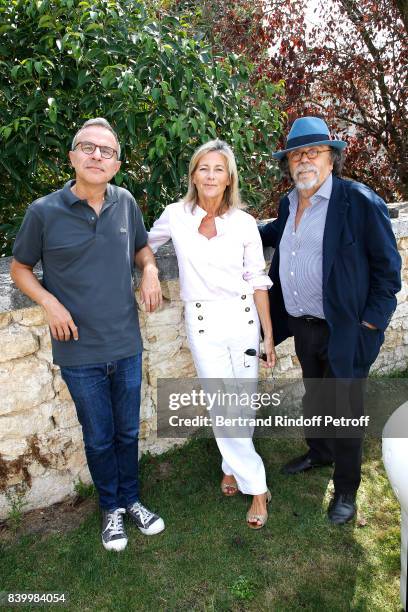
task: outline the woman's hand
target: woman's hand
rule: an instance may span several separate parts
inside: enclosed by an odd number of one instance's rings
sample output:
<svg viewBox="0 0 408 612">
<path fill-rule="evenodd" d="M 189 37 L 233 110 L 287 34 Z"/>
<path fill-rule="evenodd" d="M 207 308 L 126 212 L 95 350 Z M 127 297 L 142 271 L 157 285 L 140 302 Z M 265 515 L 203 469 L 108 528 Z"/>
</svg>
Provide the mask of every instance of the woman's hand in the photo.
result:
<svg viewBox="0 0 408 612">
<path fill-rule="evenodd" d="M 267 359 L 265 363 L 266 367 L 270 368 L 274 368 L 276 366 L 277 358 L 274 345 L 272 336 L 268 337 L 264 337 L 263 341 L 264 349 Z"/>
<path fill-rule="evenodd" d="M 273 333 L 270 312 L 268 291 L 260 288 L 254 290 L 254 299 L 264 336 L 263 345 L 264 343 L 264 350 L 267 359 L 265 363 L 266 367 L 271 368 L 275 367 L 277 359 L 273 339 Z"/>
</svg>

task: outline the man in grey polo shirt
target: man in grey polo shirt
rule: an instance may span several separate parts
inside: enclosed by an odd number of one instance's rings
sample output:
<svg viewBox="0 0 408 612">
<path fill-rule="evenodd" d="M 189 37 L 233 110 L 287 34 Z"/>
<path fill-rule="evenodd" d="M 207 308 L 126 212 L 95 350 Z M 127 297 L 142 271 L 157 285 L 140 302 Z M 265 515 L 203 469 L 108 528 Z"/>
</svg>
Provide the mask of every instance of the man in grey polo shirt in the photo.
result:
<svg viewBox="0 0 408 612">
<path fill-rule="evenodd" d="M 70 181 L 60 190 L 37 200 L 29 206 L 14 245 L 11 275 L 16 285 L 33 300 L 44 308 L 50 328 L 54 363 L 60 366 L 62 375 L 73 398 L 82 428 L 88 465 L 97 490 L 102 511 L 102 543 L 107 550 L 123 550 L 128 542 L 122 516 L 127 513 L 145 535 L 157 534 L 165 528 L 163 520 L 142 505 L 138 495 L 138 442 L 142 353 L 142 345 L 134 293 L 133 274 L 135 263 L 143 272 L 140 290 L 147 312 L 155 310 L 161 303 L 161 292 L 154 257 L 147 243 L 147 235 L 141 213 L 134 199 L 128 191 L 109 183 L 120 167 L 120 147 L 116 133 L 104 118 L 88 120 L 74 137 L 69 157 L 75 172 L 75 180 Z M 33 273 L 33 268 L 40 259 L 42 263 L 43 281 L 41 285 Z"/>
<path fill-rule="evenodd" d="M 281 200 L 277 219 L 260 229 L 263 245 L 276 247 L 269 274 L 273 283 L 270 293 L 270 303 L 275 345 L 289 336 L 294 336 L 296 353 L 302 368 L 305 388 L 303 407 L 305 417 L 354 418 L 357 422 L 363 414 L 363 384 L 383 342 L 384 334 L 396 305 L 396 294 L 401 288 L 400 272 L 401 262 L 385 203 L 367 185 L 339 178 L 345 142 L 330 137 L 328 126 L 319 117 L 301 117 L 294 122 L 288 135 L 285 149 L 273 154 L 293 180 L 295 187 Z M 292 475 L 334 463 L 333 479 L 335 492 L 328 511 L 328 519 L 335 524 L 343 524 L 352 519 L 356 511 L 356 493 L 360 484 L 363 431 L 345 427 L 336 429 L 306 430 L 307 452 L 283 466 L 284 474 Z"/>
</svg>

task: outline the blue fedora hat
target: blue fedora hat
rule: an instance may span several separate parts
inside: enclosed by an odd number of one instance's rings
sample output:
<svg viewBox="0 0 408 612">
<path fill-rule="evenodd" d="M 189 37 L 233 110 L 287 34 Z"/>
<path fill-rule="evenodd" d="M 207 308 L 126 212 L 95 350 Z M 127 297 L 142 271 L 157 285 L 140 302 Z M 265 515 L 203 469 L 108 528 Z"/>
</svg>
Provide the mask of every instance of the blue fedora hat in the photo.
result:
<svg viewBox="0 0 408 612">
<path fill-rule="evenodd" d="M 293 124 L 288 135 L 285 149 L 280 151 L 275 152 L 271 155 L 277 159 L 282 159 L 288 152 L 298 148 L 314 145 L 320 145 L 325 144 L 338 149 L 344 149 L 348 144 L 342 140 L 331 140 L 329 129 L 325 121 L 317 117 L 309 116 L 296 119 Z"/>
</svg>

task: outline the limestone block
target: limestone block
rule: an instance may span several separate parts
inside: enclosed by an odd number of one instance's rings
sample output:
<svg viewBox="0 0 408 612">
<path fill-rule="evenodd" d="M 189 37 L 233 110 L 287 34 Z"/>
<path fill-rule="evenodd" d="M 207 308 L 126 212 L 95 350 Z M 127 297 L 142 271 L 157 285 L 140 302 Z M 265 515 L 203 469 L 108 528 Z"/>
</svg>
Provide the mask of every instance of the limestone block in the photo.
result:
<svg viewBox="0 0 408 612">
<path fill-rule="evenodd" d="M 156 411 L 155 406 L 155 402 L 154 404 L 153 399 L 149 393 L 141 404 L 140 416 L 141 420 L 148 420 L 152 418 Z M 149 391 L 151 392 L 151 388 Z"/>
<path fill-rule="evenodd" d="M 2 391 L 0 397 L 0 414 L 5 414 L 19 411 L 28 410 L 53 398 L 55 394 L 52 384 L 52 375 L 46 363 L 31 356 L 21 359 L 17 359 L 6 363 L 0 364 L 0 387 Z"/>
<path fill-rule="evenodd" d="M 292 368 L 293 364 L 292 365 L 292 360 L 290 355 L 287 355 L 287 356 L 280 358 L 277 363 L 277 371 L 280 372 L 285 372 L 290 369 Z"/>
<path fill-rule="evenodd" d="M 296 354 L 292 354 L 294 355 L 291 355 L 293 366 L 297 368 L 300 368 L 300 362 Z"/>
<path fill-rule="evenodd" d="M 61 430 L 69 429 L 75 427 L 80 427 L 77 417 L 75 406 L 71 399 L 71 401 L 55 401 L 53 405 L 52 415 L 55 425 L 54 424 L 55 429 L 63 429 Z"/>
<path fill-rule="evenodd" d="M 37 326 L 44 325 L 46 322 L 44 310 L 39 306 L 22 309 L 12 312 L 13 321 L 21 325 L 26 326 Z"/>
<path fill-rule="evenodd" d="M 178 280 L 170 280 L 166 281 L 162 281 L 161 284 L 163 298 L 172 301 L 180 301 L 180 286 Z"/>
<path fill-rule="evenodd" d="M 397 305 L 394 315 L 395 318 L 401 318 L 406 319 L 408 316 L 408 300 Z"/>
<path fill-rule="evenodd" d="M 58 397 L 60 401 L 71 401 L 71 396 L 69 392 L 68 388 L 66 384 L 62 378 L 59 370 L 53 372 L 53 386 L 54 390 Z"/>
<path fill-rule="evenodd" d="M 183 336 L 180 336 L 182 342 L 181 343 L 181 350 L 185 351 L 190 352 L 190 347 L 187 338 Z"/>
<path fill-rule="evenodd" d="M 47 468 L 36 461 L 33 461 L 27 468 L 29 473 L 32 478 L 44 477 L 47 471 Z"/>
<path fill-rule="evenodd" d="M 182 338 L 176 338 L 175 340 L 159 346 L 154 350 L 150 350 L 148 354 L 149 356 L 149 369 L 156 366 L 157 364 L 164 363 L 169 370 L 172 369 L 172 365 L 173 359 L 177 356 L 180 351 L 182 347 Z"/>
<path fill-rule="evenodd" d="M 290 370 L 287 372 L 288 376 L 288 378 L 293 379 L 301 379 L 302 377 L 303 376 L 301 367 L 300 366 L 298 367 L 294 367 Z"/>
<path fill-rule="evenodd" d="M 404 336 L 403 332 L 397 329 L 388 329 L 385 334 L 384 342 L 382 346 L 382 350 L 391 350 L 405 341 L 403 341 Z"/>
<path fill-rule="evenodd" d="M 52 353 L 51 338 L 48 326 L 42 326 L 33 330 L 39 338 L 40 347 L 37 353 L 37 357 L 46 361 L 52 364 Z M 55 368 L 59 368 L 56 365 Z"/>
<path fill-rule="evenodd" d="M 141 440 L 139 444 L 139 448 L 142 455 L 143 454 L 148 451 L 149 453 L 157 455 L 172 449 L 174 449 L 187 443 L 188 438 L 159 438 L 155 435 L 151 435 L 145 440 Z"/>
<path fill-rule="evenodd" d="M 408 346 L 396 346 L 391 350 L 380 352 L 380 353 L 372 367 L 376 371 L 390 372 L 394 370 L 402 370 L 407 368 L 408 362 Z"/>
<path fill-rule="evenodd" d="M 40 442 L 44 443 L 51 454 L 56 456 L 60 454 L 68 452 L 70 454 L 75 451 L 71 450 L 71 448 L 73 445 L 73 441 L 72 437 L 69 433 L 63 432 L 56 430 L 52 435 L 46 434 L 40 437 Z"/>
<path fill-rule="evenodd" d="M 396 297 L 397 297 L 397 303 L 401 303 L 405 301 L 406 301 L 408 293 L 408 288 L 406 284 L 402 284 L 402 288 L 401 289 L 398 293 Z"/>
<path fill-rule="evenodd" d="M 146 439 L 149 435 L 151 431 L 151 422 L 147 421 L 148 420 L 144 420 L 140 422 L 139 434 L 139 438 L 142 439 Z"/>
<path fill-rule="evenodd" d="M 195 368 L 192 360 L 190 351 L 180 347 L 180 349 L 171 360 L 167 359 L 151 363 L 149 370 L 149 380 L 150 384 L 153 388 L 157 388 L 157 378 L 191 378 L 196 376 Z"/>
<path fill-rule="evenodd" d="M 388 333 L 390 329 L 392 330 L 396 330 L 403 329 L 404 321 L 404 319 L 397 317 L 398 318 L 393 317 L 387 329 L 386 334 Z"/>
<path fill-rule="evenodd" d="M 156 312 L 144 315 L 144 326 L 142 332 L 143 336 L 148 342 L 153 344 L 157 342 L 162 345 L 178 337 L 178 330 L 183 324 L 183 307 L 182 303 L 172 302 L 168 302 L 163 308 Z"/>
<path fill-rule="evenodd" d="M 0 330 L 0 344 L 1 348 L 0 357 L 0 362 L 6 362 L 13 359 L 20 358 L 33 353 L 38 349 L 38 339 L 28 330 L 26 330 L 17 325 L 10 325 L 7 328 Z"/>
<path fill-rule="evenodd" d="M 148 335 L 148 331 L 144 337 L 144 345 L 146 350 L 149 351 L 154 350 L 161 351 L 166 348 L 166 345 L 180 337 L 180 330 L 179 326 L 175 325 L 166 325 L 155 328 L 154 332 Z"/>
<path fill-rule="evenodd" d="M 396 346 L 394 350 L 394 355 L 396 360 L 401 361 L 407 363 L 408 359 L 408 346 Z"/>
<path fill-rule="evenodd" d="M 9 514 L 10 510 L 10 504 L 4 493 L 0 493 L 0 520 L 2 520 L 6 519 Z"/>
<path fill-rule="evenodd" d="M 85 453 L 83 447 L 75 449 L 69 457 L 66 462 L 65 467 L 70 470 L 74 474 L 78 474 L 87 464 Z"/>
<path fill-rule="evenodd" d="M 28 447 L 27 440 L 22 438 L 18 439 L 10 439 L 0 439 L 0 456 L 7 461 L 11 461 L 25 454 Z"/>
<path fill-rule="evenodd" d="M 38 434 L 35 441 L 34 453 L 31 445 L 31 451 L 30 464 L 36 462 L 48 469 L 58 469 L 56 470 L 66 469 L 67 460 L 75 452 L 76 447 L 71 436 L 56 430 L 52 433 Z"/>
<path fill-rule="evenodd" d="M 267 381 L 271 380 L 272 376 L 272 372 L 271 369 L 267 368 L 262 365 L 261 365 L 259 369 L 258 379 L 261 381 Z M 273 370 L 274 377 L 276 373 L 276 369 Z"/>
<path fill-rule="evenodd" d="M 294 354 L 294 345 L 293 340 L 292 338 L 288 338 L 283 342 L 279 344 L 276 348 L 276 351 L 278 358 L 284 357 L 285 356 Z"/>
<path fill-rule="evenodd" d="M 53 429 L 53 424 L 51 418 L 53 407 L 53 403 L 45 403 L 26 411 L 24 414 L 19 413 L 10 415 L 0 416 L 0 430 L 1 434 L 4 439 L 15 438 L 19 439 L 31 436 L 36 433 L 42 433 Z"/>
<path fill-rule="evenodd" d="M 10 312 L 0 313 L 0 329 L 2 329 L 8 326 L 10 323 L 12 319 L 12 315 Z"/>
<path fill-rule="evenodd" d="M 28 490 L 25 498 L 27 503 L 25 510 L 44 507 L 61 501 L 69 496 L 74 495 L 74 483 L 68 470 L 64 473 L 60 472 L 48 471 L 44 476 L 33 478 L 31 488 Z"/>
<path fill-rule="evenodd" d="M 64 429 L 64 434 L 70 437 L 74 444 L 80 446 L 82 449 L 83 443 L 82 429 L 81 427 L 79 423 L 80 422 L 76 422 L 74 426 L 65 430 Z"/>
<path fill-rule="evenodd" d="M 90 474 L 89 469 L 87 465 L 84 465 L 82 469 L 77 473 L 77 477 L 75 480 L 76 483 L 79 480 L 86 484 L 90 484 L 92 482 L 92 478 Z"/>
<path fill-rule="evenodd" d="M 408 249 L 408 237 L 401 237 L 397 242 L 399 251 L 403 251 Z"/>
<path fill-rule="evenodd" d="M 147 402 L 149 397 L 150 391 L 150 386 L 148 382 L 147 377 L 146 378 L 142 378 L 141 395 L 141 407 Z"/>
<path fill-rule="evenodd" d="M 14 486 L 23 484 L 25 482 L 24 479 L 23 473 L 20 471 L 14 474 L 10 474 L 7 479 L 7 488 L 14 487 Z"/>
<path fill-rule="evenodd" d="M 45 324 L 41 325 L 32 327 L 32 331 L 38 338 L 41 346 L 41 342 L 44 346 L 48 346 L 49 343 L 50 345 L 50 338 L 47 339 L 47 334 L 49 337 L 49 329 L 48 325 Z"/>
<path fill-rule="evenodd" d="M 388 351 L 383 351 L 381 352 L 380 352 L 377 358 L 371 367 L 371 371 L 377 371 L 383 368 L 384 366 L 393 362 L 393 353 Z"/>
</svg>

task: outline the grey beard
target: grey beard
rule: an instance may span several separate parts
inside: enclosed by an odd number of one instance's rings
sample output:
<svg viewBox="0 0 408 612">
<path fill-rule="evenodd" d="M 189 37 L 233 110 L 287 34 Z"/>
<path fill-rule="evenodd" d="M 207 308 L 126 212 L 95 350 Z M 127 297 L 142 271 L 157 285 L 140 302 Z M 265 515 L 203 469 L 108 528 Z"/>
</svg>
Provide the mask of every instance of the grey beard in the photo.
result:
<svg viewBox="0 0 408 612">
<path fill-rule="evenodd" d="M 312 188 L 318 183 L 319 177 L 319 173 L 316 168 L 312 166 L 304 165 L 297 168 L 295 175 L 293 178 L 295 185 L 298 190 L 307 190 Z M 302 181 L 297 178 L 302 171 L 310 171 L 314 173 L 314 176 L 310 179 L 306 181 Z"/>
<path fill-rule="evenodd" d="M 307 181 L 296 181 L 295 179 L 295 185 L 298 190 L 308 190 L 314 187 L 318 182 L 318 177 L 316 174 L 314 177 Z"/>
</svg>

